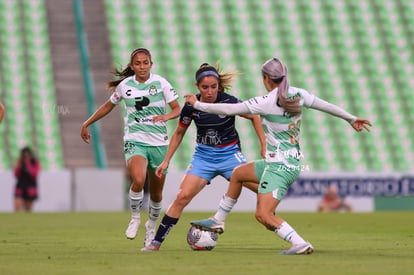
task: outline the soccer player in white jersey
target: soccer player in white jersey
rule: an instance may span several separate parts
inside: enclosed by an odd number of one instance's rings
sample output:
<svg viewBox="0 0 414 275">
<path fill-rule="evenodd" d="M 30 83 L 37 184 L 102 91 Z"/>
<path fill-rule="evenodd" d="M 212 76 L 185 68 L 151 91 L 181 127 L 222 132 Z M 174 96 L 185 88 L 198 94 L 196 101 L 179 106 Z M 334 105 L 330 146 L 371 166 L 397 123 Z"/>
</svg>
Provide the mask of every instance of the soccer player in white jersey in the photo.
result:
<svg viewBox="0 0 414 275">
<path fill-rule="evenodd" d="M 191 224 L 199 228 L 220 233 L 224 232 L 224 221 L 236 202 L 240 194 L 243 182 L 255 182 L 259 185 L 255 218 L 268 229 L 275 232 L 280 238 L 292 244 L 291 248 L 280 252 L 285 255 L 304 254 L 311 254 L 315 248 L 301 237 L 289 224 L 276 214 L 276 209 L 289 187 L 296 179 L 300 172 L 300 160 L 302 156 L 299 144 L 299 138 L 302 106 L 322 111 L 346 120 L 358 133 L 364 129 L 368 131 L 371 124 L 368 120 L 356 117 L 337 106 L 321 99 L 300 88 L 289 87 L 287 68 L 283 62 L 275 57 L 264 63 L 262 67 L 263 83 L 269 93 L 264 96 L 258 96 L 237 104 L 210 104 L 197 101 L 194 95 L 186 95 L 186 104 L 190 104 L 196 109 L 207 112 L 224 115 L 247 114 L 260 114 L 265 131 L 267 144 L 266 159 L 253 161 L 239 166 L 233 172 L 227 192 L 221 199 L 218 210 L 213 217 L 203 220 L 192 221 Z"/>
<path fill-rule="evenodd" d="M 157 177 L 154 172 L 163 160 L 169 144 L 167 133 L 166 121 L 177 118 L 180 113 L 177 93 L 166 79 L 150 72 L 153 64 L 151 54 L 146 48 L 137 48 L 131 53 L 130 62 L 124 70 L 120 71 L 116 70 L 115 74 L 119 79 L 109 82 L 108 89 L 113 92 L 109 99 L 92 115 L 83 123 L 81 131 L 81 138 L 89 144 L 90 136 L 87 127 L 108 114 L 118 104 L 122 101 L 125 103 L 125 115 L 124 152 L 128 171 L 132 181 L 128 195 L 130 204 L 131 220 L 125 233 L 127 239 L 135 239 L 140 223 L 140 212 L 142 207 L 144 194 L 143 189 L 147 175 L 149 180 L 149 191 L 150 195 L 148 220 L 145 224 L 146 232 L 144 244 L 150 242 L 154 236 L 156 223 L 161 211 L 162 192 L 166 176 Z M 167 103 L 171 110 L 168 114 L 166 109 Z"/>
</svg>

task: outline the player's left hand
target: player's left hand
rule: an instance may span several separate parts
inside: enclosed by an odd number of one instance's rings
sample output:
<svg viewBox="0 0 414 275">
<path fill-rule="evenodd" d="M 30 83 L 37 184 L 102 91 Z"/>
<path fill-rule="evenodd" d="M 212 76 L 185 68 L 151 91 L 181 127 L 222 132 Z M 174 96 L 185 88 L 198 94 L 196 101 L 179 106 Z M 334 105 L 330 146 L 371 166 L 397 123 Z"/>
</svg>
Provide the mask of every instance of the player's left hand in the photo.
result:
<svg viewBox="0 0 414 275">
<path fill-rule="evenodd" d="M 159 121 L 164 122 L 168 121 L 168 117 L 165 115 L 157 115 L 152 118 L 152 122 L 155 123 Z"/>
<path fill-rule="evenodd" d="M 352 126 L 357 132 L 361 132 L 364 129 L 369 132 L 370 130 L 369 126 L 372 126 L 371 122 L 368 120 L 361 118 L 357 118 L 353 124 L 352 122 Z"/>
</svg>

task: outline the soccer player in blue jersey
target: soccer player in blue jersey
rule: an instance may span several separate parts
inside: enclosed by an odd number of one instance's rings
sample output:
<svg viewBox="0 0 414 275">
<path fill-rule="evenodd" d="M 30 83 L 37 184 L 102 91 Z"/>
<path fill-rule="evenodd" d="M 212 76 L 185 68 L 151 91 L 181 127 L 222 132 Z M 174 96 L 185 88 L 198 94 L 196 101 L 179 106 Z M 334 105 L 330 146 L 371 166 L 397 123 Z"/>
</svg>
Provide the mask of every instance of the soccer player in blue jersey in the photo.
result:
<svg viewBox="0 0 414 275">
<path fill-rule="evenodd" d="M 238 166 L 233 172 L 227 192 L 221 199 L 218 210 L 214 216 L 204 220 L 192 221 L 191 224 L 199 228 L 220 233 L 224 232 L 224 221 L 236 203 L 242 189 L 243 182 L 253 182 L 259 184 L 257 199 L 256 219 L 267 228 L 284 240 L 290 243 L 292 247 L 280 253 L 285 255 L 304 254 L 309 254 L 313 252 L 313 246 L 302 238 L 287 222 L 275 214 L 276 209 L 289 187 L 297 178 L 301 169 L 300 163 L 301 153 L 299 143 L 299 138 L 302 106 L 322 111 L 345 120 L 357 131 L 368 130 L 371 124 L 368 120 L 360 118 L 350 114 L 341 108 L 316 97 L 303 89 L 289 86 L 287 67 L 282 61 L 276 58 L 272 58 L 264 63 L 262 67 L 263 82 L 268 94 L 264 96 L 258 96 L 237 104 L 211 104 L 200 101 L 193 95 L 186 95 L 186 104 L 192 105 L 196 110 L 223 115 L 250 114 L 260 114 L 266 134 L 267 151 L 265 159 L 257 160 Z"/>
<path fill-rule="evenodd" d="M 137 48 L 131 53 L 129 65 L 121 71 L 114 71 L 118 79 L 108 83 L 109 90 L 113 92 L 109 99 L 92 115 L 82 124 L 81 136 L 84 141 L 89 143 L 90 137 L 88 126 L 110 113 L 114 107 L 122 102 L 125 104 L 124 120 L 125 124 L 124 143 L 124 151 L 128 172 L 132 180 L 128 195 L 130 205 L 131 219 L 125 234 L 128 239 L 135 239 L 140 223 L 140 213 L 143 202 L 144 194 L 143 190 L 147 175 L 149 180 L 149 191 L 150 195 L 148 220 L 145 224 L 146 232 L 145 240 L 152 241 L 155 231 L 156 223 L 161 211 L 162 192 L 165 180 L 164 174 L 160 177 L 155 175 L 155 169 L 163 160 L 169 144 L 167 132 L 166 121 L 179 117 L 180 109 L 177 93 L 166 79 L 150 72 L 153 64 L 151 53 L 146 48 Z M 168 114 L 166 111 L 167 103 L 171 110 Z"/>
<path fill-rule="evenodd" d="M 159 226 L 154 239 L 149 246 L 145 246 L 141 251 L 158 251 L 162 243 L 174 225 L 178 222 L 183 210 L 198 193 L 216 176 L 220 175 L 229 180 L 235 167 L 246 162 L 240 148 L 240 139 L 235 127 L 235 116 L 216 115 L 196 110 L 191 106 L 187 105 L 182 108 L 178 125 L 173 135 L 165 158 L 156 171 L 157 176 L 162 177 L 181 141 L 192 121 L 196 124 L 197 129 L 196 146 L 192 160 L 186 171 L 176 198 L 169 206 Z M 231 82 L 236 72 L 220 72 L 219 69 L 204 62 L 196 72 L 195 77 L 198 90 L 197 99 L 201 101 L 215 104 L 222 103 L 235 104 L 241 101 L 224 91 L 231 88 Z M 264 158 L 265 152 L 265 137 L 258 115 L 247 114 L 240 116 L 251 120 L 261 143 L 261 153 Z M 244 186 L 257 193 L 257 184 L 245 182 Z"/>
</svg>

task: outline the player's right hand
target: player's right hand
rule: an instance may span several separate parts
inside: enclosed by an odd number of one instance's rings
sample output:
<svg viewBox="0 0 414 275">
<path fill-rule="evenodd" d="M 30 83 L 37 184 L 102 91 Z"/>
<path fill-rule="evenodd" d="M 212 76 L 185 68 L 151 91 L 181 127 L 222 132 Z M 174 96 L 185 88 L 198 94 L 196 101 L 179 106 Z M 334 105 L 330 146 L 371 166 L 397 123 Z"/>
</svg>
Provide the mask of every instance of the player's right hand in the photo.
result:
<svg viewBox="0 0 414 275">
<path fill-rule="evenodd" d="M 164 171 L 165 173 L 165 171 L 168 167 L 169 163 L 164 161 L 156 168 L 155 175 L 160 178 L 165 174 Z"/>
<path fill-rule="evenodd" d="M 89 144 L 90 142 L 91 135 L 90 134 L 86 126 L 85 128 L 84 125 L 81 129 L 81 137 L 84 141 L 85 143 Z"/>
</svg>

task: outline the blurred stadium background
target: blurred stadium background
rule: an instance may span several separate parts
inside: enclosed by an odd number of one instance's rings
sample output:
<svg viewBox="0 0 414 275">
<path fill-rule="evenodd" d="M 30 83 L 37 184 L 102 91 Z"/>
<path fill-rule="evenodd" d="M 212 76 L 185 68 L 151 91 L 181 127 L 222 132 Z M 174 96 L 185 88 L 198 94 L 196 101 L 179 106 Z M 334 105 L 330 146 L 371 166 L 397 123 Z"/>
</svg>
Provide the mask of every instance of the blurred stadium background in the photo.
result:
<svg viewBox="0 0 414 275">
<path fill-rule="evenodd" d="M 301 138 L 305 164 L 312 173 L 408 173 L 414 169 L 414 127 L 414 95 L 413 91 L 414 37 L 414 2 L 410 0 L 349 0 L 345 1 L 313 0 L 213 0 L 209 1 L 195 0 L 0 0 L 0 65 L 0 99 L 6 106 L 5 120 L 0 126 L 0 171 L 10 171 L 15 163 L 20 148 L 27 145 L 33 147 L 40 159 L 44 171 L 75 170 L 79 168 L 124 169 L 124 163 L 122 143 L 123 125 L 120 108 L 115 108 L 113 112 L 98 123 L 94 135 L 98 141 L 93 145 L 84 144 L 79 135 L 82 122 L 109 97 L 105 84 L 112 79 L 111 69 L 128 64 L 130 52 L 137 47 L 145 47 L 151 50 L 154 60 L 153 72 L 163 75 L 171 82 L 180 95 L 195 91 L 194 72 L 203 61 L 213 64 L 219 61 L 224 70 L 235 69 L 240 72 L 231 92 L 243 100 L 264 93 L 259 66 L 267 59 L 276 56 L 285 61 L 290 71 L 290 85 L 301 87 L 360 116 L 373 122 L 371 133 L 356 134 L 345 122 L 316 111 L 305 111 L 302 127 Z M 193 151 L 195 130 L 192 126 L 169 169 L 182 172 L 190 160 Z M 239 119 L 238 123 L 244 152 L 248 159 L 257 158 L 259 145 L 250 124 Z M 176 125 L 175 121 L 169 124 L 171 134 Z"/>
</svg>

